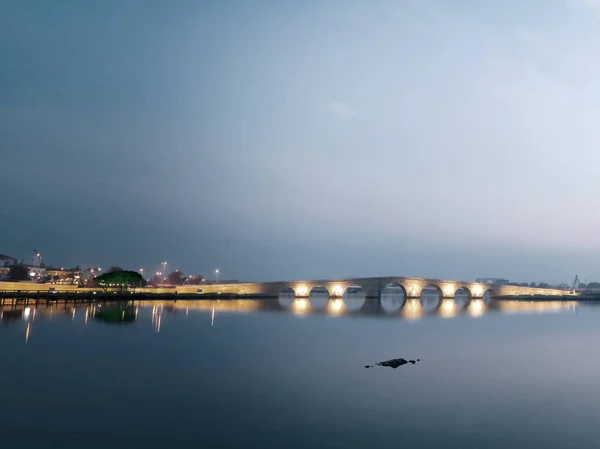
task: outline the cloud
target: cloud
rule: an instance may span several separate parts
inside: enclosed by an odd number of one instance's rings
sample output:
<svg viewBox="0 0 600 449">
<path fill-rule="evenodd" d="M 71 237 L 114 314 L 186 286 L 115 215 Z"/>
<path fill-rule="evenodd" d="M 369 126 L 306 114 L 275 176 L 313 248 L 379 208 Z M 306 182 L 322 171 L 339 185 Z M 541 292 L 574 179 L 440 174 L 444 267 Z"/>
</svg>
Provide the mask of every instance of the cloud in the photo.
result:
<svg viewBox="0 0 600 449">
<path fill-rule="evenodd" d="M 348 105 L 341 101 L 334 100 L 329 103 L 330 109 L 335 116 L 339 118 L 344 120 L 348 120 L 352 118 L 356 115 L 355 111 Z"/>
</svg>

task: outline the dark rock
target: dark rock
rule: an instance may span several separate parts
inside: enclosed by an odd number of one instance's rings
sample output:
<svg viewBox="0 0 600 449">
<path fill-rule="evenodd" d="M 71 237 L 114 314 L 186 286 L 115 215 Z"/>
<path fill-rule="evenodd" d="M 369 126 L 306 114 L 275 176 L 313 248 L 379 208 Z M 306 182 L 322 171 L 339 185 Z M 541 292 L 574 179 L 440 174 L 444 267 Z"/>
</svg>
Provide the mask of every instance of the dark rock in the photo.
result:
<svg viewBox="0 0 600 449">
<path fill-rule="evenodd" d="M 403 358 L 399 358 L 397 359 L 393 359 L 382 362 L 376 363 L 375 365 L 386 367 L 390 367 L 394 369 L 395 369 L 401 366 L 409 363 L 414 365 L 418 361 L 420 361 L 420 359 L 407 361 L 407 360 Z M 367 365 L 365 368 L 371 367 Z"/>
<path fill-rule="evenodd" d="M 387 361 L 376 363 L 380 366 L 391 367 L 394 369 L 398 368 L 400 366 L 404 365 L 408 363 L 405 359 L 401 358 L 397 359 L 392 359 Z"/>
</svg>

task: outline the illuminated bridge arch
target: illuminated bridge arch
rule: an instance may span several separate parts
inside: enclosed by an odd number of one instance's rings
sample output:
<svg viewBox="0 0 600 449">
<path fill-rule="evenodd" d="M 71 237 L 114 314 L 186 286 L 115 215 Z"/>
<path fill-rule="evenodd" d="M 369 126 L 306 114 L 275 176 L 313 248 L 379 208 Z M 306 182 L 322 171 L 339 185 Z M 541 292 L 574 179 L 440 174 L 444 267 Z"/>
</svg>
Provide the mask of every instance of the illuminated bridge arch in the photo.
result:
<svg viewBox="0 0 600 449">
<path fill-rule="evenodd" d="M 471 301 L 473 297 L 471 290 L 466 286 L 459 286 L 455 292 L 453 296 L 454 301 L 457 307 L 464 308 L 468 306 Z"/>
<path fill-rule="evenodd" d="M 399 283 L 391 282 L 382 289 L 380 295 L 380 304 L 383 311 L 387 313 L 394 313 L 400 310 L 405 305 L 407 298 L 406 288 Z"/>
<path fill-rule="evenodd" d="M 308 297 L 310 303 L 312 308 L 317 309 L 322 309 L 326 307 L 331 297 L 331 294 L 327 287 L 320 285 L 311 288 Z"/>
<path fill-rule="evenodd" d="M 429 283 L 422 288 L 419 296 L 420 302 L 422 306 L 425 311 L 437 309 L 441 304 L 444 297 L 444 293 L 439 285 L 433 283 Z"/>
</svg>

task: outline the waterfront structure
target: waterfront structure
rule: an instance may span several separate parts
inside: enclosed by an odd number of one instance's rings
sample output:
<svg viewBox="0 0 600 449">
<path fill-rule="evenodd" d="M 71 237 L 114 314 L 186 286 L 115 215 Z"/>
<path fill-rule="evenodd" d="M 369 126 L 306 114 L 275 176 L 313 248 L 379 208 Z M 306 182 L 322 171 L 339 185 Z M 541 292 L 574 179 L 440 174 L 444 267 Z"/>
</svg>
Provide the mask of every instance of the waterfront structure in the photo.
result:
<svg viewBox="0 0 600 449">
<path fill-rule="evenodd" d="M 393 287 L 402 291 L 405 298 L 419 298 L 422 292 L 428 291 L 438 294 L 440 298 L 454 298 L 457 293 L 466 295 L 467 299 L 482 298 L 486 295 L 495 297 L 528 296 L 562 296 L 570 294 L 569 290 L 550 288 L 541 288 L 499 284 L 488 284 L 473 282 L 406 277 L 373 277 L 369 278 L 356 278 L 332 280 L 310 280 L 267 282 L 241 283 L 230 284 L 224 283 L 203 285 L 200 293 L 215 294 L 229 294 L 277 296 L 283 293 L 292 294 L 296 297 L 309 297 L 312 291 L 326 293 L 332 298 L 341 297 L 348 293 L 362 291 L 366 297 L 379 297 L 384 289 Z M 182 286 L 175 289 L 177 293 L 194 293 L 189 287 Z"/>
</svg>

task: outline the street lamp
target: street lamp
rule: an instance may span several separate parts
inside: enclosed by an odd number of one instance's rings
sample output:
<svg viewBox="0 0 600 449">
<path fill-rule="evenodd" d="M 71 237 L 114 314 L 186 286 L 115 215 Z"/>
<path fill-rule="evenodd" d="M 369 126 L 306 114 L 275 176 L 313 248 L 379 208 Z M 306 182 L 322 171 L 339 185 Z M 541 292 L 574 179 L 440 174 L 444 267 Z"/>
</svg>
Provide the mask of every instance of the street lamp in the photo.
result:
<svg viewBox="0 0 600 449">
<path fill-rule="evenodd" d="M 165 261 L 162 263 L 163 267 L 163 272 L 166 273 L 167 262 Z"/>
<path fill-rule="evenodd" d="M 218 284 L 219 277 L 219 273 L 220 273 L 219 269 L 217 269 L 215 270 L 216 278 L 216 284 Z"/>
<path fill-rule="evenodd" d="M 33 257 L 32 266 L 33 277 L 39 277 L 41 273 L 42 258 L 41 253 L 36 250 L 33 250 L 35 256 Z M 37 271 L 36 269 L 36 265 L 38 266 Z"/>
</svg>

